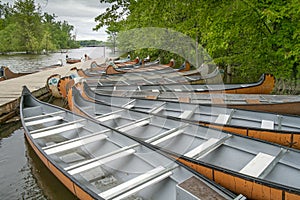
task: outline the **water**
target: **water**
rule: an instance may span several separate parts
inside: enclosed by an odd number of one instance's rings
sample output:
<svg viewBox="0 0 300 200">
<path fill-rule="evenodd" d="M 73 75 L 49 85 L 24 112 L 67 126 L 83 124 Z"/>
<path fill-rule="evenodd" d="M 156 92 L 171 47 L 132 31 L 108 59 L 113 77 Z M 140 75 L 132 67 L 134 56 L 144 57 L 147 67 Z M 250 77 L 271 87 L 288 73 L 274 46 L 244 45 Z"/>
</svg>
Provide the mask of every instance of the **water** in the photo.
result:
<svg viewBox="0 0 300 200">
<path fill-rule="evenodd" d="M 0 55 L 0 66 L 9 66 L 12 71 L 17 72 L 32 72 L 46 67 L 55 64 L 57 64 L 59 60 L 62 60 L 64 65 L 66 64 L 65 60 L 67 54 L 69 58 L 84 58 L 85 53 L 86 54 L 93 59 L 94 58 L 107 57 L 111 56 L 110 54 L 110 50 L 104 47 L 83 47 L 85 48 L 73 49 L 67 50 L 67 52 L 60 53 L 60 52 L 56 53 L 52 53 L 44 55 L 30 55 L 24 54 L 4 55 Z"/>
<path fill-rule="evenodd" d="M 19 121 L 17 122 L 5 127 L 0 124 L 0 200 L 31 199 L 37 199 L 70 200 L 77 199 L 48 169 L 37 156 L 25 139 L 24 132 Z M 67 54 L 71 58 L 81 58 L 86 54 L 92 58 L 108 57 L 108 50 L 103 47 L 93 47 L 91 48 L 84 48 L 68 50 L 68 53 L 55 53 L 47 55 L 28 55 L 24 54 L 8 55 L 0 55 L 0 66 L 10 66 L 11 69 L 17 72 L 30 71 L 35 71 L 41 68 L 51 65 L 56 64 L 59 59 L 63 60 L 65 65 L 65 58 Z"/>
<path fill-rule="evenodd" d="M 0 136 L 0 200 L 25 199 L 39 199 L 72 200 L 76 198 L 67 188 L 63 186 L 55 176 L 48 170 L 37 156 L 25 139 L 24 132 L 21 126 L 20 121 L 10 128 L 17 129 L 11 133 L 2 132 Z"/>
</svg>

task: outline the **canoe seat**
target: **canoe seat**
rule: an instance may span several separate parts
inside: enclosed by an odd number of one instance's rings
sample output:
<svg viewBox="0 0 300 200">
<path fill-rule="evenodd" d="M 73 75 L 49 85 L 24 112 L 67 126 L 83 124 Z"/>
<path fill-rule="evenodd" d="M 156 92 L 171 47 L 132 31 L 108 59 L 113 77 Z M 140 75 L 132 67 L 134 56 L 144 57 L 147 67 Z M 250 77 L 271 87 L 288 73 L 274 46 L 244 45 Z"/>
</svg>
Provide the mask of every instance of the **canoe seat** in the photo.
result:
<svg viewBox="0 0 300 200">
<path fill-rule="evenodd" d="M 183 129 L 188 126 L 188 124 L 184 124 L 180 126 L 169 130 L 162 133 L 151 138 L 146 140 L 145 142 L 150 143 L 154 145 L 155 143 L 157 144 L 162 142 L 166 140 L 176 136 L 184 132 Z M 169 135 L 173 134 L 172 135 L 172 136 Z"/>
<path fill-rule="evenodd" d="M 43 131 L 36 133 L 32 133 L 31 136 L 32 136 L 34 140 L 35 139 L 41 138 L 49 136 L 54 135 L 68 131 L 73 130 L 80 128 L 82 128 L 84 125 L 77 123 L 76 124 L 72 124 L 57 128 L 56 128 L 49 130 Z"/>
<path fill-rule="evenodd" d="M 261 127 L 261 128 L 266 129 L 274 129 L 274 121 L 266 120 L 262 120 Z"/>
<path fill-rule="evenodd" d="M 196 159 L 198 159 L 206 154 L 207 154 L 217 148 L 221 145 L 228 139 L 233 136 L 230 134 L 228 134 L 222 138 L 212 138 L 208 139 L 208 140 L 197 147 L 190 151 L 185 154 L 184 155 L 184 156 Z"/>
<path fill-rule="evenodd" d="M 57 112 L 56 112 L 45 114 L 35 116 L 29 117 L 25 117 L 24 120 L 25 121 L 33 120 L 46 117 L 49 116 L 55 116 L 56 115 L 65 113 L 65 111 L 59 111 Z"/>
<path fill-rule="evenodd" d="M 121 115 L 120 114 L 116 114 L 125 110 L 123 109 L 118 109 L 120 110 L 113 111 L 109 113 L 103 114 L 100 113 L 96 111 L 95 112 L 96 115 L 101 115 L 96 117 L 94 118 L 101 122 L 107 121 L 113 119 L 115 119 L 121 117 Z"/>
<path fill-rule="evenodd" d="M 156 92 L 158 93 L 161 92 L 157 89 L 152 89 L 152 92 Z"/>
<path fill-rule="evenodd" d="M 241 173 L 252 176 L 257 177 L 264 179 L 274 168 L 276 165 L 281 159 L 288 151 L 287 149 L 283 148 L 281 148 L 280 152 L 275 156 L 274 156 L 260 152 L 242 169 L 240 171 Z"/>
<path fill-rule="evenodd" d="M 71 166 L 65 169 L 71 169 L 67 172 L 72 175 L 73 175 L 98 167 L 107 163 L 121 158 L 132 154 L 136 152 L 135 151 L 134 149 L 126 149 L 128 150 L 118 152 L 114 154 L 110 153 L 108 155 L 104 155 L 97 159 L 90 161 L 85 161 L 82 163 L 77 164 L 73 166 Z"/>
<path fill-rule="evenodd" d="M 66 141 L 65 143 L 58 145 L 53 145 L 53 147 L 48 147 L 45 151 L 45 153 L 49 155 L 62 152 L 68 150 L 73 149 L 78 147 L 83 146 L 87 144 L 92 143 L 94 142 L 103 140 L 107 138 L 107 135 L 99 134 L 88 137 L 87 137 L 80 139 L 81 138 L 76 138 L 73 140 Z"/>
<path fill-rule="evenodd" d="M 121 117 L 121 115 L 117 114 L 110 114 L 112 115 L 105 116 L 101 117 L 103 116 L 96 117 L 97 120 L 101 122 L 104 122 L 112 119 L 116 119 Z"/>
<path fill-rule="evenodd" d="M 158 167 L 145 173 L 130 180 L 110 189 L 99 194 L 103 199 L 109 199 L 117 197 L 117 199 L 119 199 L 127 197 L 137 192 L 146 187 L 154 184 L 172 175 L 171 169 L 167 169 L 161 166 Z"/>
<path fill-rule="evenodd" d="M 268 154 L 262 153 L 261 152 L 257 154 L 244 168 L 240 170 L 240 174 L 241 173 L 255 177 L 259 177 L 262 172 L 268 167 L 275 158 L 275 157 Z"/>
<path fill-rule="evenodd" d="M 227 124 L 227 123 L 229 119 L 230 115 L 226 114 L 219 114 L 216 120 L 215 119 L 215 123 L 222 124 Z"/>
<path fill-rule="evenodd" d="M 183 111 L 179 117 L 179 118 L 184 119 L 188 119 L 192 117 L 192 116 L 195 112 L 198 107 L 199 106 L 195 106 L 192 110 L 187 110 Z"/>
<path fill-rule="evenodd" d="M 135 128 L 147 125 L 150 123 L 150 117 L 146 117 L 148 118 L 145 118 L 138 120 L 132 122 L 119 127 L 117 129 L 122 132 L 125 132 Z"/>
<path fill-rule="evenodd" d="M 32 126 L 45 123 L 50 122 L 61 120 L 64 118 L 61 116 L 53 116 L 55 117 L 50 117 L 42 119 L 32 121 L 26 122 L 25 123 L 26 126 Z"/>
<path fill-rule="evenodd" d="M 133 105 L 135 104 L 131 104 L 133 103 L 137 100 L 135 99 L 132 100 L 121 106 L 124 108 L 129 109 L 130 109 L 135 106 Z"/>
<path fill-rule="evenodd" d="M 158 144 L 170 139 L 175 137 L 183 133 L 185 131 L 183 130 L 178 130 L 176 131 L 169 134 L 167 134 L 169 135 L 163 134 L 167 136 L 165 136 L 155 141 L 151 142 L 152 145 L 158 145 Z"/>
<path fill-rule="evenodd" d="M 148 112 L 153 114 L 157 114 L 158 113 L 162 110 L 163 110 L 166 103 L 167 102 L 164 102 L 159 105 L 150 109 Z"/>
</svg>

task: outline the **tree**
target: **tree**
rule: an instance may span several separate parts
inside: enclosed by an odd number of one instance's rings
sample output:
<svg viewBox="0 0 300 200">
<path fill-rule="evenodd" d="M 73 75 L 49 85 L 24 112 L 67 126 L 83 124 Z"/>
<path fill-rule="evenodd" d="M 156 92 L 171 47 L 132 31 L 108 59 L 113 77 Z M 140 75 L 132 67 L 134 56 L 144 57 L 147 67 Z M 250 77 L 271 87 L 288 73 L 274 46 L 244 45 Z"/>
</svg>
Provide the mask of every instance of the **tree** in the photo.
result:
<svg viewBox="0 0 300 200">
<path fill-rule="evenodd" d="M 151 27 L 156 27 L 169 28 L 187 35 L 195 40 L 206 49 L 210 56 L 214 58 L 215 63 L 226 70 L 226 68 L 231 68 L 234 76 L 234 81 L 255 81 L 260 77 L 262 73 L 273 73 L 277 78 L 292 79 L 296 82 L 299 78 L 300 32 L 300 9 L 297 0 L 274 0 L 252 1 L 248 0 L 236 1 L 214 1 L 200 0 L 196 1 L 184 0 L 173 0 L 165 1 L 155 0 L 151 1 L 141 0 L 137 1 L 133 0 L 101 0 L 102 3 L 110 3 L 111 5 L 105 12 L 96 17 L 98 24 L 95 29 L 105 26 L 117 28 L 119 32 L 136 28 Z M 167 54 L 158 50 L 155 52 L 165 56 Z M 126 40 L 122 40 L 119 44 L 123 42 L 125 47 Z M 153 53 L 152 48 L 148 51 Z"/>
</svg>

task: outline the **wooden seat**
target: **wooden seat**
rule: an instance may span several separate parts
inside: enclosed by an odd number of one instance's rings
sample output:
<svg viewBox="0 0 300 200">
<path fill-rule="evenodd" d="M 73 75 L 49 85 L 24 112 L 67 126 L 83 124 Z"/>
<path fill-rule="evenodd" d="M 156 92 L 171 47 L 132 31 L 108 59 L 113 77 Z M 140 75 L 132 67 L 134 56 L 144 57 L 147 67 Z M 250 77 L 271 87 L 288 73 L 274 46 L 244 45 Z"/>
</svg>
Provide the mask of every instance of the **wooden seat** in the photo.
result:
<svg viewBox="0 0 300 200">
<path fill-rule="evenodd" d="M 63 117 L 61 116 L 53 116 L 55 117 L 50 117 L 42 119 L 32 121 L 26 122 L 25 123 L 26 126 L 32 126 L 45 123 L 50 122 L 57 121 L 63 119 Z"/>
<path fill-rule="evenodd" d="M 184 155 L 184 156 L 196 159 L 198 159 L 206 154 L 207 154 L 215 149 L 221 145 L 228 139 L 233 136 L 230 134 L 228 134 L 222 138 L 212 138 L 208 139 L 208 140 L 197 147 L 190 151 L 185 154 Z"/>
<path fill-rule="evenodd" d="M 119 185 L 99 194 L 99 196 L 105 199 L 110 199 L 120 196 L 118 195 L 123 195 L 118 199 L 124 198 L 132 194 L 137 192 L 142 189 L 146 187 L 154 184 L 172 175 L 171 169 L 167 169 L 161 166 L 158 167 L 145 173 L 130 180 Z"/>
</svg>

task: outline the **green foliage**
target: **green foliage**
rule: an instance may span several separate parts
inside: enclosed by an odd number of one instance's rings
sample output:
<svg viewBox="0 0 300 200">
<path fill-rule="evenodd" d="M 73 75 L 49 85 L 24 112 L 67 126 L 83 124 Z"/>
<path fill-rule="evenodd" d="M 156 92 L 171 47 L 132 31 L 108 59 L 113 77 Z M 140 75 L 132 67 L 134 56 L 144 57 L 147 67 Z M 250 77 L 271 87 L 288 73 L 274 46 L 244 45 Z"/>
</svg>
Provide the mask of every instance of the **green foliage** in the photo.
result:
<svg viewBox="0 0 300 200">
<path fill-rule="evenodd" d="M 298 0 L 269 0 L 255 1 L 245 0 L 237 1 L 233 0 L 227 1 L 217 1 L 199 0 L 195 1 L 185 0 L 170 0 L 166 1 L 158 0 L 149 1 L 145 0 L 99 0 L 103 3 L 110 3 L 110 7 L 95 19 L 98 23 L 95 30 L 107 25 L 111 35 L 132 29 L 150 27 L 169 28 L 184 34 L 198 41 L 205 49 L 214 60 L 217 65 L 224 69 L 230 66 L 235 77 L 240 78 L 235 81 L 255 81 L 260 77 L 261 73 L 273 73 L 277 78 L 292 79 L 299 79 L 300 39 L 300 9 Z M 166 52 L 160 49 L 156 50 L 143 48 L 132 51 L 132 54 L 136 55 L 140 53 L 144 55 L 148 53 L 157 56 L 164 56 L 168 57 Z M 128 48 L 129 42 L 123 38 L 117 37 L 117 44 Z"/>
<path fill-rule="evenodd" d="M 14 51 L 24 51 L 28 53 L 39 53 L 44 50 L 49 51 L 65 48 L 71 48 L 78 47 L 78 45 L 71 34 L 73 27 L 66 22 L 55 21 L 56 16 L 45 13 L 41 13 L 40 7 L 35 4 L 34 0 L 16 0 L 12 6 L 8 4 L 0 4 L 0 40 L 2 41 L 0 45 L 0 52 L 4 53 Z"/>
<path fill-rule="evenodd" d="M 78 41 L 79 45 L 83 47 L 94 47 L 105 46 L 105 43 L 103 41 L 91 40 L 80 40 L 82 41 Z"/>
</svg>

